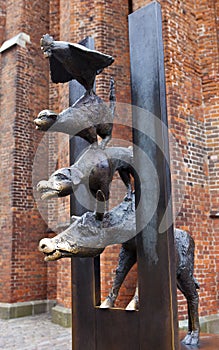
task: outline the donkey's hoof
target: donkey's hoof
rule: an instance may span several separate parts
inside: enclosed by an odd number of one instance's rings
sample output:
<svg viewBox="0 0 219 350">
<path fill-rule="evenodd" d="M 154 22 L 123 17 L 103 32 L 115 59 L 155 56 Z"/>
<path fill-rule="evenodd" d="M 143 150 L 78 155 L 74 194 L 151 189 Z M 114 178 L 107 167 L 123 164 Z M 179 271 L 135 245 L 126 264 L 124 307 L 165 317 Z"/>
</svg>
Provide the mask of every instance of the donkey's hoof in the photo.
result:
<svg viewBox="0 0 219 350">
<path fill-rule="evenodd" d="M 128 311 L 134 311 L 138 310 L 138 301 L 137 303 L 135 299 L 132 299 L 127 306 L 125 310 Z"/>
<path fill-rule="evenodd" d="M 197 331 L 191 331 L 193 332 L 188 332 L 187 334 L 182 341 L 185 345 L 198 345 L 199 341 L 199 332 Z"/>
<path fill-rule="evenodd" d="M 112 308 L 114 305 L 113 301 L 109 298 L 107 298 L 101 303 L 100 308 L 105 309 Z"/>
</svg>

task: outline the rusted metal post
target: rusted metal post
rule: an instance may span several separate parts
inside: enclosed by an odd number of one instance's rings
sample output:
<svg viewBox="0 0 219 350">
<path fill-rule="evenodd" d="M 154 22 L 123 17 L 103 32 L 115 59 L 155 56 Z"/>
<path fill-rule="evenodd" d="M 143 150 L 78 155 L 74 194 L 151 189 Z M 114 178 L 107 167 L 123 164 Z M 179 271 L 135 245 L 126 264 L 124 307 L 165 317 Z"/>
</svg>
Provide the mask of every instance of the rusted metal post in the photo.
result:
<svg viewBox="0 0 219 350">
<path fill-rule="evenodd" d="M 99 258 L 81 258 L 73 259 L 72 257 L 72 349 L 77 350 L 82 349 L 91 350 L 95 350 L 95 340 L 94 336 L 95 332 L 95 318 L 94 305 L 99 302 L 99 292 L 100 294 L 99 277 L 100 273 L 99 268 Z M 83 150 L 85 148 L 89 146 L 89 143 L 77 136 L 75 136 L 70 139 L 70 163 L 73 164 L 78 156 Z M 72 105 L 76 100 L 82 96 L 86 89 L 76 81 L 74 80 L 69 83 L 69 105 Z M 71 210 L 70 208 L 71 215 L 82 215 L 86 210 L 73 195 L 71 198 Z M 94 49 L 94 38 L 88 37 L 80 43 L 90 49 Z"/>
<path fill-rule="evenodd" d="M 132 98 L 133 110 L 133 124 L 134 152 L 135 162 L 140 181 L 136 186 L 136 203 L 139 203 L 136 214 L 137 230 L 142 232 L 137 237 L 139 286 L 140 296 L 139 324 L 140 330 L 140 349 L 151 349 L 174 350 L 179 348 L 178 338 L 175 267 L 174 246 L 172 212 L 170 202 L 170 189 L 171 185 L 169 161 L 167 117 L 162 33 L 162 26 L 161 9 L 159 3 L 153 2 L 129 15 L 130 60 L 131 65 Z M 142 162 L 142 151 L 146 155 L 147 162 Z M 154 212 L 148 213 L 154 206 Z"/>
</svg>

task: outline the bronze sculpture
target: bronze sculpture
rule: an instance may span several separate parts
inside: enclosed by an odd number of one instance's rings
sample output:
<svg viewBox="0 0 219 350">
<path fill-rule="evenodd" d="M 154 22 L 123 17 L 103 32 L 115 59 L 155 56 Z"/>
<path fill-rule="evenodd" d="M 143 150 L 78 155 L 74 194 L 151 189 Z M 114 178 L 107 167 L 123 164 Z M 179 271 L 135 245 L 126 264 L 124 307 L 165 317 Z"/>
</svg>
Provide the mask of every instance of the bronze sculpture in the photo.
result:
<svg viewBox="0 0 219 350">
<path fill-rule="evenodd" d="M 86 213 L 81 217 L 74 218 L 75 221 L 67 229 L 51 239 L 47 238 L 40 241 L 39 246 L 39 250 L 45 254 L 45 260 L 50 261 L 59 259 L 63 257 L 85 257 L 89 256 L 92 257 L 101 254 L 106 246 L 116 243 L 122 243 L 122 247 L 120 252 L 119 263 L 117 268 L 113 286 L 108 296 L 100 307 L 105 308 L 113 307 L 123 280 L 131 268 L 136 262 L 137 257 L 136 252 L 136 243 L 134 237 L 136 233 L 135 218 L 134 197 L 132 202 L 123 202 L 105 215 L 101 225 L 96 220 L 93 213 Z M 177 229 L 175 231 L 176 267 L 177 286 L 187 299 L 189 324 L 188 325 L 188 332 L 183 341 L 185 344 L 198 345 L 200 328 L 199 323 L 198 308 L 199 300 L 197 290 L 199 286 L 193 275 L 194 267 L 194 241 L 190 235 L 185 231 Z M 133 300 L 134 308 L 137 309 L 138 303 L 138 294 L 136 293 Z"/>
<path fill-rule="evenodd" d="M 110 87 L 110 92 L 109 96 L 110 104 L 109 106 L 99 97 L 92 91 L 88 93 L 87 92 L 73 105 L 58 114 L 50 110 L 42 110 L 34 121 L 37 130 L 42 131 L 49 131 L 54 132 L 54 131 L 66 133 L 70 135 L 76 135 L 82 137 L 90 143 L 97 143 L 97 134 L 103 139 L 99 147 L 104 148 L 111 138 L 115 106 L 115 99 L 114 82 L 111 78 Z"/>
<path fill-rule="evenodd" d="M 134 201 L 124 201 L 105 214 L 101 222 L 97 220 L 93 212 L 87 212 L 81 216 L 72 216 L 72 223 L 68 228 L 51 239 L 47 238 L 42 239 L 39 244 L 39 250 L 45 254 L 44 261 L 51 261 L 70 256 L 74 257 L 76 256 L 93 257 L 100 254 L 106 246 L 116 243 L 122 243 L 130 239 L 136 234 L 134 227 L 135 223 L 133 220 L 135 214 Z"/>
<path fill-rule="evenodd" d="M 194 248 L 195 246 L 194 241 L 190 235 L 186 231 L 175 229 L 174 234 L 175 238 L 176 256 L 176 270 L 177 286 L 187 300 L 188 312 L 188 332 L 182 342 L 188 345 L 197 345 L 199 341 L 199 336 L 200 330 L 198 309 L 199 301 L 199 297 L 197 291 L 199 289 L 199 285 L 194 276 Z M 119 256 L 119 262 L 116 270 L 116 274 L 113 283 L 113 285 L 107 297 L 100 306 L 102 308 L 110 308 L 114 306 L 120 288 L 127 274 L 135 263 L 137 262 L 136 242 L 134 238 L 122 244 Z M 130 311 L 138 310 L 139 306 L 138 287 L 137 287 L 133 298 L 125 309 Z"/>
<path fill-rule="evenodd" d="M 46 33 L 41 39 L 40 44 L 45 56 L 49 58 L 50 62 L 50 66 L 51 78 L 54 83 L 63 83 L 75 79 L 84 86 L 87 91 L 92 91 L 94 82 L 96 75 L 101 73 L 103 69 L 112 64 L 114 61 L 113 57 L 99 52 L 94 50 L 90 50 L 79 44 L 74 44 L 62 41 L 54 41 L 53 37 Z"/>
<path fill-rule="evenodd" d="M 111 148 L 104 148 L 111 137 L 115 104 L 114 88 L 111 83 L 110 104 L 109 109 L 93 91 L 93 87 L 95 76 L 112 63 L 113 58 L 93 50 L 86 49 L 80 45 L 54 41 L 52 37 L 47 34 L 41 39 L 41 48 L 50 61 L 50 69 L 52 81 L 56 83 L 75 79 L 84 86 L 87 91 L 74 105 L 58 114 L 48 110 L 41 111 L 35 121 L 37 129 L 44 131 L 57 131 L 80 136 L 91 143 L 97 143 L 97 134 L 103 138 L 99 148 L 90 147 L 72 167 L 60 169 L 52 175 L 48 181 L 41 181 L 38 186 L 39 191 L 43 193 L 43 197 L 64 196 L 71 194 L 77 186 L 83 182 L 89 183 L 91 192 L 98 200 L 96 213 L 88 212 L 80 217 L 72 217 L 73 222 L 67 229 L 51 239 L 45 238 L 39 243 L 39 250 L 45 254 L 45 261 L 57 260 L 63 257 L 93 257 L 101 254 L 105 247 L 111 244 L 122 243 L 119 262 L 113 286 L 106 300 L 102 303 L 101 308 L 113 307 L 121 285 L 127 273 L 136 261 L 136 245 L 135 238 L 136 232 L 135 219 L 134 196 L 131 189 L 130 174 L 134 176 L 134 170 L 111 160 L 106 154 Z M 175 230 L 177 265 L 176 277 L 178 287 L 187 299 L 189 324 L 188 333 L 183 341 L 185 344 L 196 345 L 199 340 L 198 295 L 197 291 L 198 285 L 193 276 L 194 262 L 194 242 L 189 234 L 181 230 Z M 123 201 L 120 205 L 105 214 L 105 203 L 109 197 L 109 187 L 113 174 L 117 169 L 128 190 L 127 201 Z M 138 288 L 128 309 L 138 309 Z M 80 160 L 85 156 L 86 162 Z M 117 156 L 118 149 L 114 152 Z M 101 149 L 105 149 L 105 154 Z"/>
<path fill-rule="evenodd" d="M 43 180 L 38 183 L 37 189 L 42 195 L 41 199 L 47 199 L 55 197 L 63 197 L 71 194 L 76 190 L 77 186 L 83 183 L 88 184 L 91 192 L 94 196 L 99 189 L 104 193 L 105 199 L 108 200 L 109 196 L 109 187 L 115 172 L 118 171 L 119 174 L 127 189 L 126 200 L 131 200 L 132 192 L 131 180 L 130 175 L 134 176 L 133 159 L 133 152 L 132 148 L 118 147 L 107 147 L 104 151 L 99 148 L 95 149 L 91 148 L 85 151 L 80 157 L 77 162 L 70 167 L 57 170 L 50 176 L 48 180 Z"/>
<path fill-rule="evenodd" d="M 109 185 L 112 180 L 112 174 L 111 169 L 110 162 L 105 152 L 100 149 L 88 148 L 73 166 L 70 168 L 61 169 L 61 170 L 52 175 L 48 181 L 43 181 L 39 182 L 37 187 L 38 191 L 43 194 L 43 198 L 47 198 L 55 195 L 64 196 L 70 194 L 77 189 L 78 185 L 83 185 L 90 190 L 93 196 L 98 200 L 103 202 L 109 200 Z M 99 205 L 96 209 L 96 219 L 102 220 L 104 210 Z M 98 191 L 102 192 L 103 196 L 97 197 Z"/>
</svg>

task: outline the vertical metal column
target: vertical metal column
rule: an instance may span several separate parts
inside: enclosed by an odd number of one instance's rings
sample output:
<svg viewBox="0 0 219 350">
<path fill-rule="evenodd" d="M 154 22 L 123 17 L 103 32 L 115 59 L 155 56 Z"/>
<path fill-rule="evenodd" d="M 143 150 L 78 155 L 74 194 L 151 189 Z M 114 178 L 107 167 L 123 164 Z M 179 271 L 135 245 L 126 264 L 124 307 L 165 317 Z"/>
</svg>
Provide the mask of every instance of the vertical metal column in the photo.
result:
<svg viewBox="0 0 219 350">
<path fill-rule="evenodd" d="M 157 350 L 176 350 L 179 346 L 178 340 L 176 290 L 175 263 L 175 254 L 172 221 L 172 212 L 171 207 L 168 203 L 170 199 L 170 170 L 168 165 L 169 159 L 167 121 L 164 66 L 162 35 L 162 21 L 160 4 L 153 2 L 129 15 L 129 30 L 132 90 L 132 102 L 137 108 L 133 107 L 133 123 L 134 155 L 138 174 L 140 178 L 140 183 L 136 184 L 136 203 L 139 203 L 136 214 L 137 230 L 141 231 L 137 238 L 139 277 L 140 308 L 139 312 L 140 338 L 140 349 Z M 156 209 L 147 224 L 143 223 L 150 210 L 157 202 Z M 148 163 L 142 162 L 142 151 L 147 155 Z"/>
<path fill-rule="evenodd" d="M 94 305 L 99 302 L 99 297 L 100 289 L 99 282 L 100 278 L 99 263 L 99 258 L 72 258 L 72 349 L 77 350 L 82 349 L 91 350 L 95 350 L 95 314 Z M 70 139 L 70 164 L 74 163 L 78 155 L 82 152 L 84 148 L 88 147 L 89 143 L 79 137 L 75 136 Z M 76 81 L 74 80 L 69 83 L 69 104 L 72 105 L 76 100 L 82 96 L 86 89 Z M 71 215 L 82 215 L 86 210 L 77 200 L 74 196 L 71 196 L 71 203 L 70 208 Z M 90 49 L 94 49 L 94 38 L 88 37 L 80 43 Z"/>
</svg>

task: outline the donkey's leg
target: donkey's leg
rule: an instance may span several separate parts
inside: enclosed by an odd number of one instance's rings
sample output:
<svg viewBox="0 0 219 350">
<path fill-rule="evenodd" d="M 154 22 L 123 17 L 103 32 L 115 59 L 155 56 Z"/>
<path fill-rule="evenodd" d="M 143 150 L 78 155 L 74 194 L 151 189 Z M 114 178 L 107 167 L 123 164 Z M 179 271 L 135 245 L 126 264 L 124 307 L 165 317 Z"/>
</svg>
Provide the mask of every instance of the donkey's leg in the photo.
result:
<svg viewBox="0 0 219 350">
<path fill-rule="evenodd" d="M 96 205 L 96 209 L 95 216 L 96 220 L 101 221 L 103 220 L 104 214 L 106 211 L 106 201 L 107 201 L 109 196 L 109 192 L 107 190 L 105 193 L 101 190 L 98 190 L 96 194 L 96 201 L 97 199 Z"/>
<path fill-rule="evenodd" d="M 136 260 L 136 251 L 132 250 L 128 250 L 122 246 L 119 256 L 119 261 L 118 266 L 116 270 L 116 275 L 114 280 L 113 285 L 108 296 L 107 297 L 100 306 L 100 308 L 108 308 L 113 307 L 116 299 L 118 295 L 119 290 L 127 274 L 134 264 L 135 264 Z"/>
<path fill-rule="evenodd" d="M 197 345 L 199 341 L 199 337 L 200 329 L 198 309 L 199 303 L 199 297 L 197 291 L 197 284 L 194 279 L 192 273 L 191 275 L 191 271 L 185 268 L 186 269 L 181 270 L 180 274 L 177 277 L 177 283 L 178 287 L 183 294 L 186 298 L 187 299 L 188 315 L 188 332 L 184 339 L 181 341 L 187 345 Z"/>
<path fill-rule="evenodd" d="M 121 169 L 118 171 L 121 178 L 121 179 L 125 185 L 127 190 L 127 193 L 124 199 L 124 200 L 129 201 L 133 200 L 132 199 L 132 192 L 131 179 L 130 174 L 128 170 L 128 169 L 123 168 L 125 169 Z"/>
<path fill-rule="evenodd" d="M 127 306 L 126 309 L 128 311 L 135 311 L 139 309 L 139 298 L 138 291 L 138 287 L 137 285 L 134 296 Z"/>
</svg>

